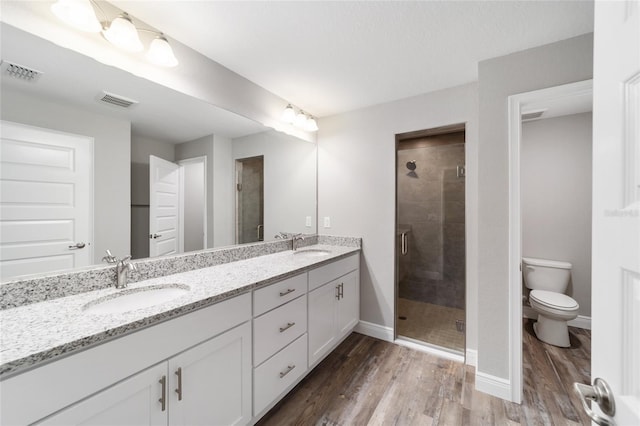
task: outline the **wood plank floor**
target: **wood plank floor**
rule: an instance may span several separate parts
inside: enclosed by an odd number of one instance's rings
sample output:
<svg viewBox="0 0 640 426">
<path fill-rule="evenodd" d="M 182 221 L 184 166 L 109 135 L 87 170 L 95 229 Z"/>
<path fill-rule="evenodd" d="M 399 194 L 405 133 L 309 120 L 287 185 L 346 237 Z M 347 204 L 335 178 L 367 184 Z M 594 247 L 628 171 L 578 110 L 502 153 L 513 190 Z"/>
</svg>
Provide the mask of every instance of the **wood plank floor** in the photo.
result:
<svg viewBox="0 0 640 426">
<path fill-rule="evenodd" d="M 572 348 L 563 349 L 542 343 L 534 337 L 531 324 L 526 321 L 523 336 L 524 400 L 521 406 L 475 391 L 475 368 L 355 333 L 349 337 L 257 424 L 262 426 L 273 425 L 460 425 L 590 425 L 571 389 L 573 381 L 590 383 L 590 331 L 570 328 Z"/>
</svg>

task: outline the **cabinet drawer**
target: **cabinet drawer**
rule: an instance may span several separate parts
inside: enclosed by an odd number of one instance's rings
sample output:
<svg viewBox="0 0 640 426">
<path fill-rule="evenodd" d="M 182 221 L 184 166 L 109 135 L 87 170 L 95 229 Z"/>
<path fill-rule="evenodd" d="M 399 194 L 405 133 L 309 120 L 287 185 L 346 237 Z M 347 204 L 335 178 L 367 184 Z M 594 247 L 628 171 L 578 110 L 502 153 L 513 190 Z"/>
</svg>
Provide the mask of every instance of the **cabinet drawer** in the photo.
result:
<svg viewBox="0 0 640 426">
<path fill-rule="evenodd" d="M 254 366 L 259 365 L 273 354 L 288 344 L 307 331 L 307 302 L 306 297 L 301 297 L 284 305 L 259 317 L 254 319 Z"/>
<path fill-rule="evenodd" d="M 359 254 L 355 254 L 348 257 L 323 266 L 313 270 L 309 271 L 309 275 L 308 279 L 309 285 L 309 291 L 310 291 L 328 282 L 336 279 L 350 272 L 359 268 Z"/>
<path fill-rule="evenodd" d="M 254 312 L 254 316 L 260 315 L 272 309 L 298 297 L 306 292 L 307 282 L 307 274 L 305 273 L 286 279 L 282 281 L 257 290 L 253 292 Z"/>
<path fill-rule="evenodd" d="M 254 416 L 259 414 L 263 410 L 281 394 L 286 389 L 307 371 L 307 335 L 305 334 L 299 338 L 259 367 L 254 369 Z"/>
</svg>

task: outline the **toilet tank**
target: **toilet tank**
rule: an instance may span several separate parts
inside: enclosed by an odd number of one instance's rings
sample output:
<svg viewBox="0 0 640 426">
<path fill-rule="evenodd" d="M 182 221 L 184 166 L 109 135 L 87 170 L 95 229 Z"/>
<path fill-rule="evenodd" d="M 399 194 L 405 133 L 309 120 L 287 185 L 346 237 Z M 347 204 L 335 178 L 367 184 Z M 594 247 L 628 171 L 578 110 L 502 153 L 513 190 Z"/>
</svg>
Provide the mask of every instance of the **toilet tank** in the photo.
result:
<svg viewBox="0 0 640 426">
<path fill-rule="evenodd" d="M 532 290 L 543 290 L 561 293 L 565 293 L 570 279 L 572 264 L 567 262 L 533 258 L 522 258 L 523 268 L 523 275 L 525 286 Z"/>
</svg>

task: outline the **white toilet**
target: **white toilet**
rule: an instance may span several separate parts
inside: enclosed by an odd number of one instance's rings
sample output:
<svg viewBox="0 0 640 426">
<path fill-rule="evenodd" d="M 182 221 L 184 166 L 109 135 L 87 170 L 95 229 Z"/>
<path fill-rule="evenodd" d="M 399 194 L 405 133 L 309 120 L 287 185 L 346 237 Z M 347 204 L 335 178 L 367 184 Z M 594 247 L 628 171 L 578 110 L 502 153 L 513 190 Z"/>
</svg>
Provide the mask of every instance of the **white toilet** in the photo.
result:
<svg viewBox="0 0 640 426">
<path fill-rule="evenodd" d="M 569 347 L 570 343 L 567 322 L 577 317 L 579 305 L 574 299 L 564 294 L 567 288 L 570 279 L 572 264 L 565 262 L 532 258 L 523 258 L 523 273 L 525 286 L 530 289 L 529 298 L 530 305 L 538 314 L 538 321 L 533 325 L 536 336 L 542 341 L 560 347 Z"/>
</svg>

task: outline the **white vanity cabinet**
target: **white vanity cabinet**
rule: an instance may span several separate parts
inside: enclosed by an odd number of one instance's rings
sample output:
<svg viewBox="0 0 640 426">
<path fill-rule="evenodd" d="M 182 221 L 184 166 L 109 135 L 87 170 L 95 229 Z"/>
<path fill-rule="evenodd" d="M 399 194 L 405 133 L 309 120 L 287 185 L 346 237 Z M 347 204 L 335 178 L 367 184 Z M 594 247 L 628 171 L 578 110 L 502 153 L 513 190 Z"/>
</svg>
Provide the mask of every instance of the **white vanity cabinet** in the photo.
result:
<svg viewBox="0 0 640 426">
<path fill-rule="evenodd" d="M 247 293 L 88 349 L 0 382 L 0 424 L 7 425 L 31 424 L 38 421 L 47 425 L 107 424 L 112 425 L 175 425 L 248 424 L 251 419 L 252 342 L 251 337 L 251 294 Z M 178 390 L 183 391 L 180 401 Z M 181 372 L 182 382 L 176 372 Z"/>
<path fill-rule="evenodd" d="M 313 270 L 309 272 L 309 289 L 308 302 L 309 310 L 308 327 L 309 349 L 309 367 L 314 366 L 332 350 L 355 326 L 359 319 L 359 255 L 354 255 Z"/>
<path fill-rule="evenodd" d="M 254 292 L 254 318 L 253 323 L 254 345 L 254 389 L 253 412 L 256 417 L 272 404 L 292 385 L 307 372 L 307 273 L 303 273 L 263 288 Z"/>
<path fill-rule="evenodd" d="M 209 340 L 166 361 L 137 374 L 42 421 L 39 425 L 163 425 L 179 426 L 196 425 L 245 425 L 250 419 L 251 394 L 249 390 L 251 381 L 250 354 L 251 325 L 247 322 L 219 336 Z"/>
</svg>

